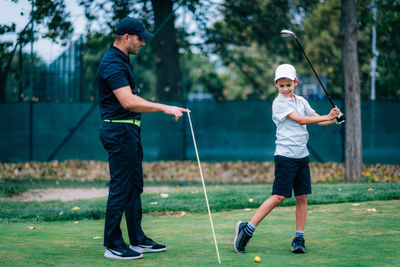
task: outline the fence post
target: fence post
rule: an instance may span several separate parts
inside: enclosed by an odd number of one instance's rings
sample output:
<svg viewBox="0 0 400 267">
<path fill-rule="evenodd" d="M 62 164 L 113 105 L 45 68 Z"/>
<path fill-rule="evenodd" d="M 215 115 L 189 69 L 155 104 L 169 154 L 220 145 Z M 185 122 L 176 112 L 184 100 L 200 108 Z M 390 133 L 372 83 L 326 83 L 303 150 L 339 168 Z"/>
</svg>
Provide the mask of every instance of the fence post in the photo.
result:
<svg viewBox="0 0 400 267">
<path fill-rule="evenodd" d="M 33 161 L 33 102 L 31 99 L 29 102 L 29 161 Z"/>
</svg>

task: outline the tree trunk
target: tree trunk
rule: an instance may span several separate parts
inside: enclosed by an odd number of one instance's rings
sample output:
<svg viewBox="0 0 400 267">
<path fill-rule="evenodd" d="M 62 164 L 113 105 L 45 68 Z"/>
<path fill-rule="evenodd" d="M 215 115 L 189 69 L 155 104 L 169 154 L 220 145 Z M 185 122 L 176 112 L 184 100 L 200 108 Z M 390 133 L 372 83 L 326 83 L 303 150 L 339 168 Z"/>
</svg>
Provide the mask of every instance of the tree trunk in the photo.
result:
<svg viewBox="0 0 400 267">
<path fill-rule="evenodd" d="M 156 72 L 157 76 L 157 99 L 164 101 L 176 101 L 181 100 L 181 78 L 179 62 L 179 56 L 176 32 L 174 23 L 175 19 L 175 15 L 168 19 L 168 18 L 172 12 L 172 6 L 173 4 L 171 0 L 152 0 L 152 3 L 155 20 L 155 29 L 162 27 L 154 40 L 156 59 L 157 68 Z M 169 20 L 165 23 L 163 22 L 167 19 Z"/>
<path fill-rule="evenodd" d="M 153 9 L 155 21 L 155 29 L 160 29 L 153 42 L 155 46 L 157 84 L 156 93 L 158 101 L 181 101 L 181 79 L 178 48 L 175 26 L 175 15 L 171 13 L 173 4 L 171 0 L 152 0 Z M 163 124 L 163 132 L 160 136 L 159 142 L 159 160 L 183 160 L 184 154 L 179 152 L 184 151 L 184 140 L 182 131 L 176 132 L 177 124 L 170 120 L 168 123 Z"/>
<path fill-rule="evenodd" d="M 357 49 L 357 29 L 358 27 L 356 19 L 356 4 L 354 0 L 341 0 L 342 25 L 343 29 L 343 45 L 342 50 L 344 77 L 345 97 L 346 123 L 346 162 L 345 179 L 348 181 L 355 181 L 361 179 L 362 164 L 362 147 L 361 124 L 360 93 L 360 82 Z"/>
</svg>

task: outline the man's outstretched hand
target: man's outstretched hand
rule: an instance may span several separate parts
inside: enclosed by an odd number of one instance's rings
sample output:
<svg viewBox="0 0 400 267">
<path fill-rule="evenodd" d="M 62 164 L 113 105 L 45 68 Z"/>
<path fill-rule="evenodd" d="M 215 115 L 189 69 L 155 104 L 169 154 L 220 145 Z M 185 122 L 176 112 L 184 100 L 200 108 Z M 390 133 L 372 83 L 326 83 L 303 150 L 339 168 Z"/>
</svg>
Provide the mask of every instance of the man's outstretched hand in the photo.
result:
<svg viewBox="0 0 400 267">
<path fill-rule="evenodd" d="M 190 112 L 190 110 L 183 108 L 175 106 L 166 106 L 166 107 L 164 111 L 165 114 L 172 115 L 174 120 L 176 121 L 180 120 L 178 119 L 183 116 L 183 112 Z"/>
</svg>

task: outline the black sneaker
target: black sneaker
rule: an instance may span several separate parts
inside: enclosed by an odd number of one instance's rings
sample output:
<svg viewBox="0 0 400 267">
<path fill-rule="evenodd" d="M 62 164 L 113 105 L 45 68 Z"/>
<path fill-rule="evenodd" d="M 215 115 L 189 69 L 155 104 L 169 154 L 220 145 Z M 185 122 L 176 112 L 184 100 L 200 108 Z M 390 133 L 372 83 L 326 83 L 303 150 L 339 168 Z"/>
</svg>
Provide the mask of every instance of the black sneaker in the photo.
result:
<svg viewBox="0 0 400 267">
<path fill-rule="evenodd" d="M 161 252 L 166 250 L 168 248 L 164 245 L 160 244 L 158 244 L 151 239 L 147 237 L 146 238 L 143 243 L 139 244 L 130 245 L 130 248 L 140 253 L 155 252 Z"/>
<path fill-rule="evenodd" d="M 141 258 L 144 256 L 142 254 L 132 250 L 124 243 L 124 244 L 119 247 L 115 248 L 106 248 L 106 250 L 104 254 L 104 257 L 114 259 L 120 259 L 124 260 L 137 259 Z"/>
<path fill-rule="evenodd" d="M 245 248 L 248 242 L 251 238 L 252 236 L 247 235 L 243 230 L 243 229 L 247 224 L 247 222 L 245 222 L 239 221 L 236 225 L 235 229 L 234 248 L 237 253 L 246 253 Z"/>
<path fill-rule="evenodd" d="M 305 242 L 303 236 L 298 236 L 300 237 L 295 237 L 292 242 L 292 247 L 291 249 L 293 253 L 306 253 Z"/>
</svg>

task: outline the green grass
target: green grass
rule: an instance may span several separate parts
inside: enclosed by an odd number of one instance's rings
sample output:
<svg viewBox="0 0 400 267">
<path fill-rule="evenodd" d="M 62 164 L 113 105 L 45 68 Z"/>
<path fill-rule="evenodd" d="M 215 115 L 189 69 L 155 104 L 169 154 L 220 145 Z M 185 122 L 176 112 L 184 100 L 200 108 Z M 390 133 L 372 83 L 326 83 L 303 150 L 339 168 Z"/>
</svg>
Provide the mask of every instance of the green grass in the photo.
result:
<svg viewBox="0 0 400 267">
<path fill-rule="evenodd" d="M 234 225 L 238 219 L 249 220 L 256 210 L 240 210 L 214 213 L 213 217 L 222 263 L 218 265 L 214 245 L 207 214 L 193 214 L 166 216 L 144 215 L 143 224 L 145 232 L 157 241 L 168 244 L 167 252 L 152 254 L 145 254 L 143 259 L 132 261 L 117 261 L 103 258 L 103 220 L 82 220 L 77 223 L 68 221 L 25 223 L 0 223 L 0 266 L 120 266 L 130 264 L 138 266 L 251 266 L 253 257 L 257 255 L 263 259 L 258 266 L 400 266 L 399 249 L 400 231 L 399 227 L 400 217 L 400 200 L 364 202 L 356 205 L 348 203 L 309 206 L 305 235 L 308 252 L 302 256 L 290 253 L 290 242 L 294 235 L 295 225 L 294 207 L 278 207 L 260 224 L 247 248 L 247 254 L 235 254 L 232 246 Z M 126 238 L 126 228 L 124 224 L 121 228 Z M 30 231 L 29 226 L 33 226 L 37 228 Z M 374 207 L 376 212 L 367 211 Z"/>
<path fill-rule="evenodd" d="M 77 220 L 86 219 L 103 219 L 105 214 L 106 198 L 102 199 L 80 200 L 65 202 L 58 201 L 36 202 L 28 202 L 0 201 L 0 222 L 43 221 Z M 363 183 L 359 184 L 313 184 L 313 193 L 309 197 L 309 205 L 350 202 L 361 202 L 377 200 L 385 200 L 400 199 L 400 183 L 384 183 L 368 184 Z M 271 185 L 230 185 L 208 186 L 207 189 L 211 210 L 214 212 L 248 208 L 258 208 L 263 201 L 271 195 Z M 194 187 L 181 187 L 176 191 L 168 192 L 169 198 L 161 198 L 160 193 L 145 193 L 142 197 L 142 201 L 144 213 L 157 214 L 161 214 L 178 213 L 182 211 L 193 213 L 206 213 L 207 211 L 202 187 Z M 295 204 L 295 199 L 291 198 L 284 201 L 280 206 L 290 206 Z M 72 210 L 73 207 L 79 207 L 79 210 Z M 248 201 L 253 198 L 253 202 Z"/>
</svg>

